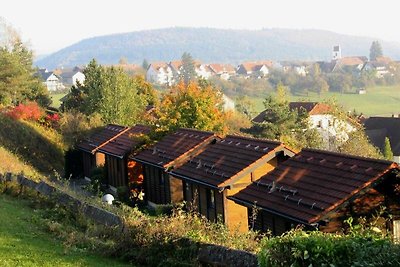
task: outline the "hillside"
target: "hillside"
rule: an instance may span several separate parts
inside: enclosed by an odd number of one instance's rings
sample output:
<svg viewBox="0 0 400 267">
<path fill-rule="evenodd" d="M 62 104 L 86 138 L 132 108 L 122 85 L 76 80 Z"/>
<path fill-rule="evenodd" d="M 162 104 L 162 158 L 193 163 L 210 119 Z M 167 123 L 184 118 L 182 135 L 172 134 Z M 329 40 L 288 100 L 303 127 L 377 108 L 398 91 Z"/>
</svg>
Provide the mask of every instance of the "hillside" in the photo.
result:
<svg viewBox="0 0 400 267">
<path fill-rule="evenodd" d="M 38 66 L 52 69 L 59 66 L 68 67 L 85 64 L 95 57 L 101 64 L 117 63 L 121 57 L 125 57 L 130 63 L 141 64 L 144 58 L 150 61 L 168 61 L 180 58 L 183 52 L 190 52 L 193 57 L 204 62 L 216 62 L 237 64 L 242 61 L 262 59 L 281 60 L 330 60 L 332 45 L 341 44 L 343 55 L 369 55 L 369 48 L 374 38 L 350 36 L 322 30 L 267 29 L 259 30 L 235 30 L 204 28 L 166 28 L 102 36 L 86 39 L 74 44 L 35 62 Z M 380 40 L 385 55 L 389 56 L 395 59 L 400 59 L 400 43 L 387 42 Z"/>
<path fill-rule="evenodd" d="M 1 165 L 0 171 L 4 172 L 8 171 L 13 172 L 23 171 L 27 174 L 31 175 L 40 174 L 52 174 L 56 171 L 63 176 L 64 160 L 64 152 L 65 146 L 62 137 L 55 131 L 49 128 L 42 126 L 37 123 L 12 119 L 0 113 L 0 125 L 3 125 L 0 129 L 0 160 L 4 160 Z"/>
</svg>

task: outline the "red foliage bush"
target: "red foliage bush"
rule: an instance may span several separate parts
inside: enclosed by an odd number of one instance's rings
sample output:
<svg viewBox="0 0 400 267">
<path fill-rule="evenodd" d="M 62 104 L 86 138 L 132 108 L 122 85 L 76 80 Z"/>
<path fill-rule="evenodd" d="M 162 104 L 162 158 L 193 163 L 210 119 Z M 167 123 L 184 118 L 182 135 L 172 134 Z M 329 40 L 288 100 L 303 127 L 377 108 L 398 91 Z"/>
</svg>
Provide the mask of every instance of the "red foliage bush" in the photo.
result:
<svg viewBox="0 0 400 267">
<path fill-rule="evenodd" d="M 42 110 L 36 102 L 27 102 L 26 104 L 22 104 L 22 103 L 15 107 L 11 110 L 7 112 L 7 115 L 14 119 L 19 120 L 29 120 L 38 121 L 44 114 L 43 110 Z"/>
</svg>

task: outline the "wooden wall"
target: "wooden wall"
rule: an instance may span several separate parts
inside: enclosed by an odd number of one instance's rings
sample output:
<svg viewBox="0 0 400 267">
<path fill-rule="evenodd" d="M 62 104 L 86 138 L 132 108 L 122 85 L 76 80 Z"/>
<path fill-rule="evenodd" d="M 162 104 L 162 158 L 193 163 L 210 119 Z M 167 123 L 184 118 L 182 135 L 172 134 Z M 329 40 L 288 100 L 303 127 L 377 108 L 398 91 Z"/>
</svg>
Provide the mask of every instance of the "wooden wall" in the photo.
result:
<svg viewBox="0 0 400 267">
<path fill-rule="evenodd" d="M 220 218 L 231 230 L 244 232 L 249 229 L 247 209 L 246 207 L 235 203 L 235 202 L 227 199 L 227 197 L 235 194 L 239 191 L 243 189 L 253 181 L 257 180 L 262 176 L 274 169 L 277 163 L 277 159 L 275 158 L 268 162 L 263 164 L 262 164 L 250 173 L 246 174 L 233 185 L 231 189 L 227 189 L 222 192 L 203 185 L 198 184 L 194 182 L 183 181 L 184 200 L 187 202 L 188 209 L 195 210 L 197 211 L 211 221 L 216 221 Z M 213 196 L 214 201 L 211 200 Z"/>
<path fill-rule="evenodd" d="M 288 219 L 269 213 L 265 211 L 259 210 L 258 211 L 253 208 L 248 208 L 248 212 L 249 216 L 248 220 L 249 222 L 249 228 L 257 231 L 264 232 L 271 232 L 272 235 L 280 235 L 289 230 L 297 226 L 298 223 Z"/>
<path fill-rule="evenodd" d="M 246 207 L 238 204 L 231 200 L 225 198 L 225 212 L 226 216 L 225 218 L 225 222 L 229 229 L 236 230 L 243 232 L 247 231 L 249 229 L 248 216 L 248 212 Z M 227 196 L 231 196 L 248 186 L 251 182 L 256 181 L 269 172 L 275 168 L 277 164 L 277 159 L 275 158 L 268 162 L 261 165 L 250 173 L 249 173 L 236 182 L 231 189 L 226 192 Z"/>
<path fill-rule="evenodd" d="M 172 180 L 169 174 L 165 172 L 162 168 L 158 168 L 150 165 L 143 164 L 144 175 L 145 193 L 145 197 L 147 201 L 150 201 L 156 204 L 167 204 L 180 202 L 183 200 L 182 181 L 178 179 L 172 177 Z"/>
<path fill-rule="evenodd" d="M 113 156 L 107 155 L 106 156 L 106 162 L 105 166 L 107 175 L 107 183 L 112 186 L 118 188 L 116 187 L 126 186 L 128 185 L 127 164 L 127 163 L 126 159 L 121 159 Z"/>
<path fill-rule="evenodd" d="M 351 217 L 355 218 L 355 225 L 357 222 L 357 218 L 361 217 L 370 218 L 378 213 L 382 208 L 386 210 L 382 215 L 388 219 L 390 215 L 394 221 L 400 219 L 400 195 L 399 184 L 396 184 L 396 180 L 393 174 L 389 174 L 387 178 L 381 183 L 365 192 L 354 199 L 348 201 L 344 207 L 334 212 L 330 213 L 326 219 L 327 224 L 320 227 L 320 230 L 326 232 L 337 232 L 348 228 L 348 225 L 343 221 Z M 379 228 L 389 231 L 393 231 L 393 226 L 390 220 L 378 220 L 378 224 Z"/>
<path fill-rule="evenodd" d="M 194 211 L 198 212 L 204 216 L 211 221 L 215 222 L 219 220 L 224 221 L 224 193 L 221 193 L 217 190 L 194 183 L 186 181 L 183 181 L 184 196 L 184 200 L 186 201 L 188 209 Z"/>
</svg>

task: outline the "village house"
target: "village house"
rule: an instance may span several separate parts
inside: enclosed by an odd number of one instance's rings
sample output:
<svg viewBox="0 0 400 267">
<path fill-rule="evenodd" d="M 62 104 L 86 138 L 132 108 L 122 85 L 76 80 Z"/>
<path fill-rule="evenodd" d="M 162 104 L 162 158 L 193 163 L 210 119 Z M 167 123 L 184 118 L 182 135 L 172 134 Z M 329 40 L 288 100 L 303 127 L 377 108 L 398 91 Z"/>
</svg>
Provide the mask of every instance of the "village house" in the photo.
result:
<svg viewBox="0 0 400 267">
<path fill-rule="evenodd" d="M 173 72 L 171 68 L 167 63 L 163 62 L 152 62 L 148 67 L 146 74 L 146 80 L 153 83 L 160 85 L 164 85 L 171 86 L 173 82 L 173 76 L 174 78 Z"/>
<path fill-rule="evenodd" d="M 367 72 L 371 71 L 375 72 L 375 77 L 380 79 L 385 77 L 385 76 L 390 74 L 389 67 L 387 63 L 376 61 L 370 61 L 366 63 L 363 68 L 362 71 L 367 71 Z"/>
<path fill-rule="evenodd" d="M 270 61 L 258 61 L 256 62 L 245 62 L 239 65 L 236 72 L 238 75 L 242 75 L 246 77 L 247 78 L 252 77 L 261 78 L 267 76 L 272 68 L 274 62 Z"/>
<path fill-rule="evenodd" d="M 346 227 L 345 220 L 350 217 L 357 218 L 364 216 L 370 216 L 384 207 L 387 217 L 392 223 L 386 227 L 382 225 L 386 229 L 394 232 L 395 237 L 399 238 L 400 222 L 400 194 L 398 190 L 400 179 L 395 175 L 399 167 L 396 163 L 383 160 L 364 158 L 319 150 L 305 149 L 297 155 L 281 163 L 273 170 L 234 195 L 227 198 L 246 207 L 249 221 L 250 228 L 264 232 L 270 231 L 275 235 L 279 235 L 299 225 L 303 225 L 308 229 L 318 229 L 325 232 L 339 232 Z"/>
<path fill-rule="evenodd" d="M 144 186 L 145 198 L 149 205 L 176 203 L 183 200 L 182 181 L 170 176 L 168 172 L 171 168 L 176 168 L 182 164 L 191 157 L 200 152 L 205 146 L 214 141 L 216 137 L 214 133 L 189 129 L 180 129 L 172 133 L 168 134 L 154 145 L 146 149 L 131 157 L 132 160 L 141 164 L 143 169 L 144 177 Z"/>
<path fill-rule="evenodd" d="M 214 76 L 216 76 L 223 80 L 228 80 L 233 76 L 235 76 L 236 72 L 235 68 L 231 65 L 229 64 L 225 64 L 213 63 L 208 65 Z"/>
<path fill-rule="evenodd" d="M 400 164 L 400 115 L 397 117 L 373 117 L 367 118 L 364 122 L 364 126 L 366 134 L 373 145 L 380 149 L 383 154 L 384 151 L 385 137 L 389 139 L 392 151 L 394 156 L 392 160 Z"/>
<path fill-rule="evenodd" d="M 65 89 L 65 86 L 62 84 L 61 77 L 57 75 L 53 72 L 49 71 L 46 69 L 39 69 L 37 73 L 35 75 L 41 79 L 43 83 L 46 87 L 49 92 L 53 92 L 63 90 Z"/>
<path fill-rule="evenodd" d="M 356 130 L 356 127 L 348 120 L 338 118 L 333 114 L 330 106 L 324 103 L 312 102 L 290 102 L 289 105 L 290 110 L 296 110 L 299 112 L 304 111 L 308 113 L 309 119 L 309 129 L 315 129 L 319 132 L 326 147 L 327 148 L 331 148 L 331 147 L 344 142 L 348 140 L 350 133 Z M 268 114 L 268 110 L 264 110 L 254 118 L 252 121 L 256 123 L 263 123 L 265 119 Z"/>
<path fill-rule="evenodd" d="M 82 85 L 83 85 L 85 80 L 85 76 L 82 71 L 71 69 L 65 69 L 60 73 L 61 81 L 65 87 L 77 86 L 78 83 Z"/>
<path fill-rule="evenodd" d="M 342 70 L 349 70 L 361 72 L 364 67 L 364 65 L 368 62 L 368 58 L 364 56 L 350 56 L 348 57 L 344 57 L 333 60 L 333 65 L 332 72 L 334 72 Z"/>
<path fill-rule="evenodd" d="M 207 80 L 208 79 L 213 76 L 213 72 L 210 68 L 209 65 L 205 64 L 196 64 L 195 69 L 195 70 L 197 77 L 202 78 Z"/>
<path fill-rule="evenodd" d="M 283 161 L 289 157 L 295 154 L 278 142 L 235 136 L 228 136 L 223 139 L 218 139 L 214 142 L 207 145 L 203 151 L 192 157 L 180 166 L 177 166 L 170 171 L 170 176 L 183 180 L 183 196 L 189 207 L 196 210 L 211 221 L 216 221 L 221 220 L 232 230 L 246 231 L 248 229 L 247 216 L 246 218 L 247 211 L 245 207 L 238 205 L 226 198 L 234 194 L 273 169 Z"/>
<path fill-rule="evenodd" d="M 307 75 L 308 70 L 307 69 L 310 64 L 310 63 L 295 62 L 289 61 L 282 61 L 280 63 L 282 71 L 286 73 L 292 71 L 298 75 L 303 76 L 303 77 Z"/>
</svg>

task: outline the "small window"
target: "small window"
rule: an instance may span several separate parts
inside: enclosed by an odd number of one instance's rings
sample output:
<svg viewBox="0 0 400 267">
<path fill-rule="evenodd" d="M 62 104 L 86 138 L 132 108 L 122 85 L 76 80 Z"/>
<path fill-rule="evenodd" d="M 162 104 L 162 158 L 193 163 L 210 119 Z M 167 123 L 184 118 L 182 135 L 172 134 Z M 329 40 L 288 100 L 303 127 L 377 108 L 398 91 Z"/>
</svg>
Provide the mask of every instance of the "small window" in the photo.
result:
<svg viewBox="0 0 400 267">
<path fill-rule="evenodd" d="M 208 196 L 208 200 L 207 203 L 208 201 L 207 205 L 208 203 L 208 208 L 215 208 L 215 197 L 214 190 L 211 190 L 211 189 L 207 191 Z"/>
</svg>

